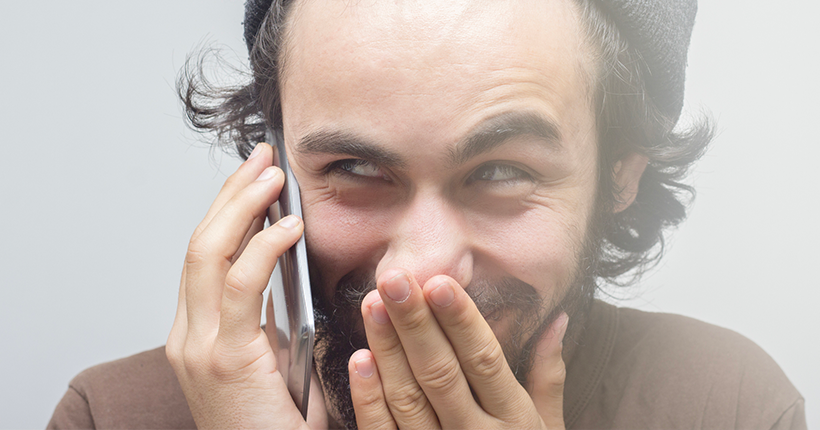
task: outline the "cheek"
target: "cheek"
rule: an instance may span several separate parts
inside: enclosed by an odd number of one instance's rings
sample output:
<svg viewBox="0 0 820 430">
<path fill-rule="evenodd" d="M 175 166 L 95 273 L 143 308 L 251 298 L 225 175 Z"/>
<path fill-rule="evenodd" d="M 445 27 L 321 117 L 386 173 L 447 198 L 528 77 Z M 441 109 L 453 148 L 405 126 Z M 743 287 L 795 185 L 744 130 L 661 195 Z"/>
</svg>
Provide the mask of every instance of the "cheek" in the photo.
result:
<svg viewBox="0 0 820 430">
<path fill-rule="evenodd" d="M 480 247 L 482 255 L 499 265 L 498 269 L 503 273 L 513 276 L 535 287 L 543 298 L 548 299 L 553 298 L 560 299 L 575 278 L 579 265 L 579 259 L 586 233 L 586 205 L 579 205 L 568 202 L 554 202 L 549 206 L 538 206 L 518 215 L 514 220 L 508 219 L 503 222 L 485 220 L 477 223 L 483 239 Z"/>
<path fill-rule="evenodd" d="M 308 191 L 303 193 L 303 210 L 305 226 L 305 239 L 312 258 L 311 263 L 318 265 L 313 269 L 317 269 L 322 273 L 323 281 L 329 286 L 335 286 L 341 277 L 358 267 L 375 267 L 374 259 L 381 255 L 385 246 L 385 234 L 388 230 L 387 216 L 376 211 L 368 211 L 341 204 L 334 194 L 320 196 L 316 193 Z"/>
</svg>

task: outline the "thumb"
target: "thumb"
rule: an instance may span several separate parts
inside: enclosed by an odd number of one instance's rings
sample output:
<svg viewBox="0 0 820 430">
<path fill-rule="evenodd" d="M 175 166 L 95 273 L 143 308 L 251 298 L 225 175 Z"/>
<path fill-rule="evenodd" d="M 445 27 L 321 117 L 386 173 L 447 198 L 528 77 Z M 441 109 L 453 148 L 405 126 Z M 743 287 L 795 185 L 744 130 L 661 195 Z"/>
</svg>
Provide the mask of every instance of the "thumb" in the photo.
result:
<svg viewBox="0 0 820 430">
<path fill-rule="evenodd" d="M 563 339 L 568 325 L 568 317 L 566 313 L 561 313 L 550 326 L 538 342 L 533 366 L 528 383 L 530 393 L 537 411 L 548 428 L 564 428 L 563 413 L 563 398 L 566 369 L 562 356 Z"/>
</svg>

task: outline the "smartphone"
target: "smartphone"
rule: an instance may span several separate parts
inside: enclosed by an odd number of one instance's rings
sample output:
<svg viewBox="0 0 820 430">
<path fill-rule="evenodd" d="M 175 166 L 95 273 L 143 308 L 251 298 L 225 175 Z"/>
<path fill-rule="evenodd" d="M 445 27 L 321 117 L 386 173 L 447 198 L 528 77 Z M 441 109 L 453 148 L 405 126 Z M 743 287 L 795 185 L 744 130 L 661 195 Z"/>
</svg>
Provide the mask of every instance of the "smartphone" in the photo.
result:
<svg viewBox="0 0 820 430">
<path fill-rule="evenodd" d="M 312 372 L 314 335 L 315 331 L 312 299 L 304 234 L 296 244 L 285 252 L 279 259 L 279 266 L 281 274 L 281 283 L 271 280 L 272 298 L 279 345 L 278 358 L 279 369 L 294 401 L 306 420 L 307 415 L 310 381 Z M 268 209 L 268 222 L 273 224 L 283 217 L 293 214 L 302 218 L 302 212 L 299 186 L 289 166 L 282 131 L 267 129 L 266 139 L 274 148 L 274 164 L 281 168 L 285 175 L 285 182 L 277 202 Z"/>
</svg>

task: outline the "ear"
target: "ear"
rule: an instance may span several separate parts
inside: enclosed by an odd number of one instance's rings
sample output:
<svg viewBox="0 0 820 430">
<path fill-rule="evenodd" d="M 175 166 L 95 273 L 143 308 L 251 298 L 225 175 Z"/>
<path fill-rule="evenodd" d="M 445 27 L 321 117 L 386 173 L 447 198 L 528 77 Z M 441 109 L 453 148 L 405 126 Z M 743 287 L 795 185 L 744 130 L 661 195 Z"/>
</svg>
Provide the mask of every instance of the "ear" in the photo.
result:
<svg viewBox="0 0 820 430">
<path fill-rule="evenodd" d="M 634 201 L 638 192 L 639 184 L 642 175 L 648 163 L 648 158 L 644 155 L 633 152 L 624 156 L 615 164 L 614 171 L 614 182 L 616 193 L 615 198 L 616 202 L 612 212 L 616 213 L 621 212 L 629 207 Z"/>
</svg>

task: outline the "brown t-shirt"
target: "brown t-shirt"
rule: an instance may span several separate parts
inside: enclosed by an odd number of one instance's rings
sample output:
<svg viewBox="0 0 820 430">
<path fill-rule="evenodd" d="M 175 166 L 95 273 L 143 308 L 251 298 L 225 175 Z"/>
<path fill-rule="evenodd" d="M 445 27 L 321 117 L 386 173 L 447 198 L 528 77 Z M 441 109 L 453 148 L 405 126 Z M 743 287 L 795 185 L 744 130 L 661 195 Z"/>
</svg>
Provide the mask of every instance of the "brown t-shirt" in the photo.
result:
<svg viewBox="0 0 820 430">
<path fill-rule="evenodd" d="M 564 411 L 567 429 L 806 429 L 803 399 L 774 361 L 756 345 L 737 333 L 682 316 L 647 312 L 612 306 L 596 300 L 585 333 L 567 370 Z M 81 373 L 70 382 L 68 391 L 57 406 L 48 428 L 194 428 L 195 424 L 174 373 L 166 359 L 163 347 L 93 367 Z"/>
</svg>

